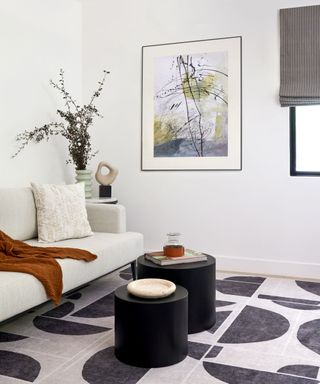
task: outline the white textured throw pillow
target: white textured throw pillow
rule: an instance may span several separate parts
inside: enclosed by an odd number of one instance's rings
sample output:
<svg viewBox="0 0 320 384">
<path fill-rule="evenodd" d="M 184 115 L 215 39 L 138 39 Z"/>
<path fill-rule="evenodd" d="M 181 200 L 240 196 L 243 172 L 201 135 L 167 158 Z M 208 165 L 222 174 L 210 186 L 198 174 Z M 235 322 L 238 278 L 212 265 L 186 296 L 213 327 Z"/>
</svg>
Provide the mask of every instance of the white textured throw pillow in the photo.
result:
<svg viewBox="0 0 320 384">
<path fill-rule="evenodd" d="M 37 209 L 38 237 L 39 242 L 53 242 L 66 239 L 75 238 L 80 238 L 93 235 L 88 221 L 85 203 L 85 196 L 84 183 L 80 183 L 68 185 L 56 185 L 31 183 Z"/>
</svg>

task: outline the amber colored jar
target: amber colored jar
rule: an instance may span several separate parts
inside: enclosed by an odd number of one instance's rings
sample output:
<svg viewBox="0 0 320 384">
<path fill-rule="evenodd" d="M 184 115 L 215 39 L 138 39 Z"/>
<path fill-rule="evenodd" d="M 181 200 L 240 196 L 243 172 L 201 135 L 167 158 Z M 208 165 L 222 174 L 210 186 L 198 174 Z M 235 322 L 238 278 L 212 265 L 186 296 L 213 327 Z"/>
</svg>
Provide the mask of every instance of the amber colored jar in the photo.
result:
<svg viewBox="0 0 320 384">
<path fill-rule="evenodd" d="M 168 257 L 179 257 L 184 256 L 184 247 L 181 243 L 181 239 L 180 241 L 181 234 L 176 232 L 171 232 L 167 234 L 168 240 L 164 247 L 163 248 L 164 255 Z"/>
<path fill-rule="evenodd" d="M 184 247 L 181 245 L 165 245 L 163 248 L 164 255 L 168 257 L 179 257 L 184 256 Z"/>
</svg>

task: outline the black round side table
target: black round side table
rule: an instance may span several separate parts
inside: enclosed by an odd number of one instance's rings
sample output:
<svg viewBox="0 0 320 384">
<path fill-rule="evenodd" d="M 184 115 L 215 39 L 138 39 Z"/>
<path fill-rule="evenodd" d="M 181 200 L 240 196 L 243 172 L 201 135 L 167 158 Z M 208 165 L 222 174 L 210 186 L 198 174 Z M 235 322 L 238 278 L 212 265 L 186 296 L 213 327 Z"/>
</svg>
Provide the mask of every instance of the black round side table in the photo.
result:
<svg viewBox="0 0 320 384">
<path fill-rule="evenodd" d="M 148 260 L 146 260 L 144 256 L 140 256 L 137 260 L 137 275 L 139 279 L 144 278 L 160 278 L 169 280 L 186 288 L 189 294 L 188 299 L 189 312 L 188 313 L 189 333 L 197 333 L 212 327 L 216 321 L 215 299 L 216 273 L 216 265 L 214 257 L 207 255 L 207 261 L 191 263 L 178 264 L 162 266 L 156 264 Z"/>
<path fill-rule="evenodd" d="M 115 291 L 115 354 L 118 359 L 123 362 L 130 365 L 147 368 L 168 366 L 182 361 L 186 356 L 188 352 L 188 293 L 185 288 L 178 286 L 173 294 L 165 298 L 157 299 L 145 299 L 136 297 L 128 293 L 127 286 L 122 286 Z"/>
</svg>

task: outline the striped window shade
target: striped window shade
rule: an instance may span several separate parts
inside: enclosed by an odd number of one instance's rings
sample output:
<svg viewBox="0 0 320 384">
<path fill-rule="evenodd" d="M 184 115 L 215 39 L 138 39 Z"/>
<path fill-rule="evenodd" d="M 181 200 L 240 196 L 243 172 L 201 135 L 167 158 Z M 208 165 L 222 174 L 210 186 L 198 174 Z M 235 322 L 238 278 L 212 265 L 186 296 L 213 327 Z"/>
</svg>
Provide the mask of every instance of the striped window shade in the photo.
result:
<svg viewBox="0 0 320 384">
<path fill-rule="evenodd" d="M 320 5 L 295 8 L 281 9 L 280 12 L 280 102 L 281 106 L 294 106 L 320 104 Z"/>
</svg>

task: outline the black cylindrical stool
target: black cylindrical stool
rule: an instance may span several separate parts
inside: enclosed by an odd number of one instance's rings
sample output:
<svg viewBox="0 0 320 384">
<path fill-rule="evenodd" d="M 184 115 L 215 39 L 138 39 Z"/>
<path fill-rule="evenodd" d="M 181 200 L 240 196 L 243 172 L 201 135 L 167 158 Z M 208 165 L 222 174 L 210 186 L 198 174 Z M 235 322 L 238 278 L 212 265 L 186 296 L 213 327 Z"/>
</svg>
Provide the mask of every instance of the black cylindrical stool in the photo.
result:
<svg viewBox="0 0 320 384">
<path fill-rule="evenodd" d="M 137 274 L 139 279 L 146 278 L 160 278 L 169 280 L 187 289 L 189 294 L 188 300 L 189 312 L 188 322 L 189 324 L 189 333 L 196 333 L 207 329 L 213 326 L 216 321 L 215 299 L 216 275 L 216 266 L 214 257 L 207 255 L 207 261 L 200 262 L 179 264 L 160 266 L 148 260 L 143 256 L 139 257 L 137 261 Z"/>
<path fill-rule="evenodd" d="M 188 352 L 188 344 L 187 340 L 188 330 L 188 293 L 185 288 L 178 286 L 173 294 L 165 298 L 157 299 L 144 299 L 133 296 L 127 292 L 127 286 L 122 286 L 115 291 L 115 354 L 118 359 L 123 362 L 130 365 L 149 368 L 167 366 L 180 362 L 185 358 Z"/>
</svg>

